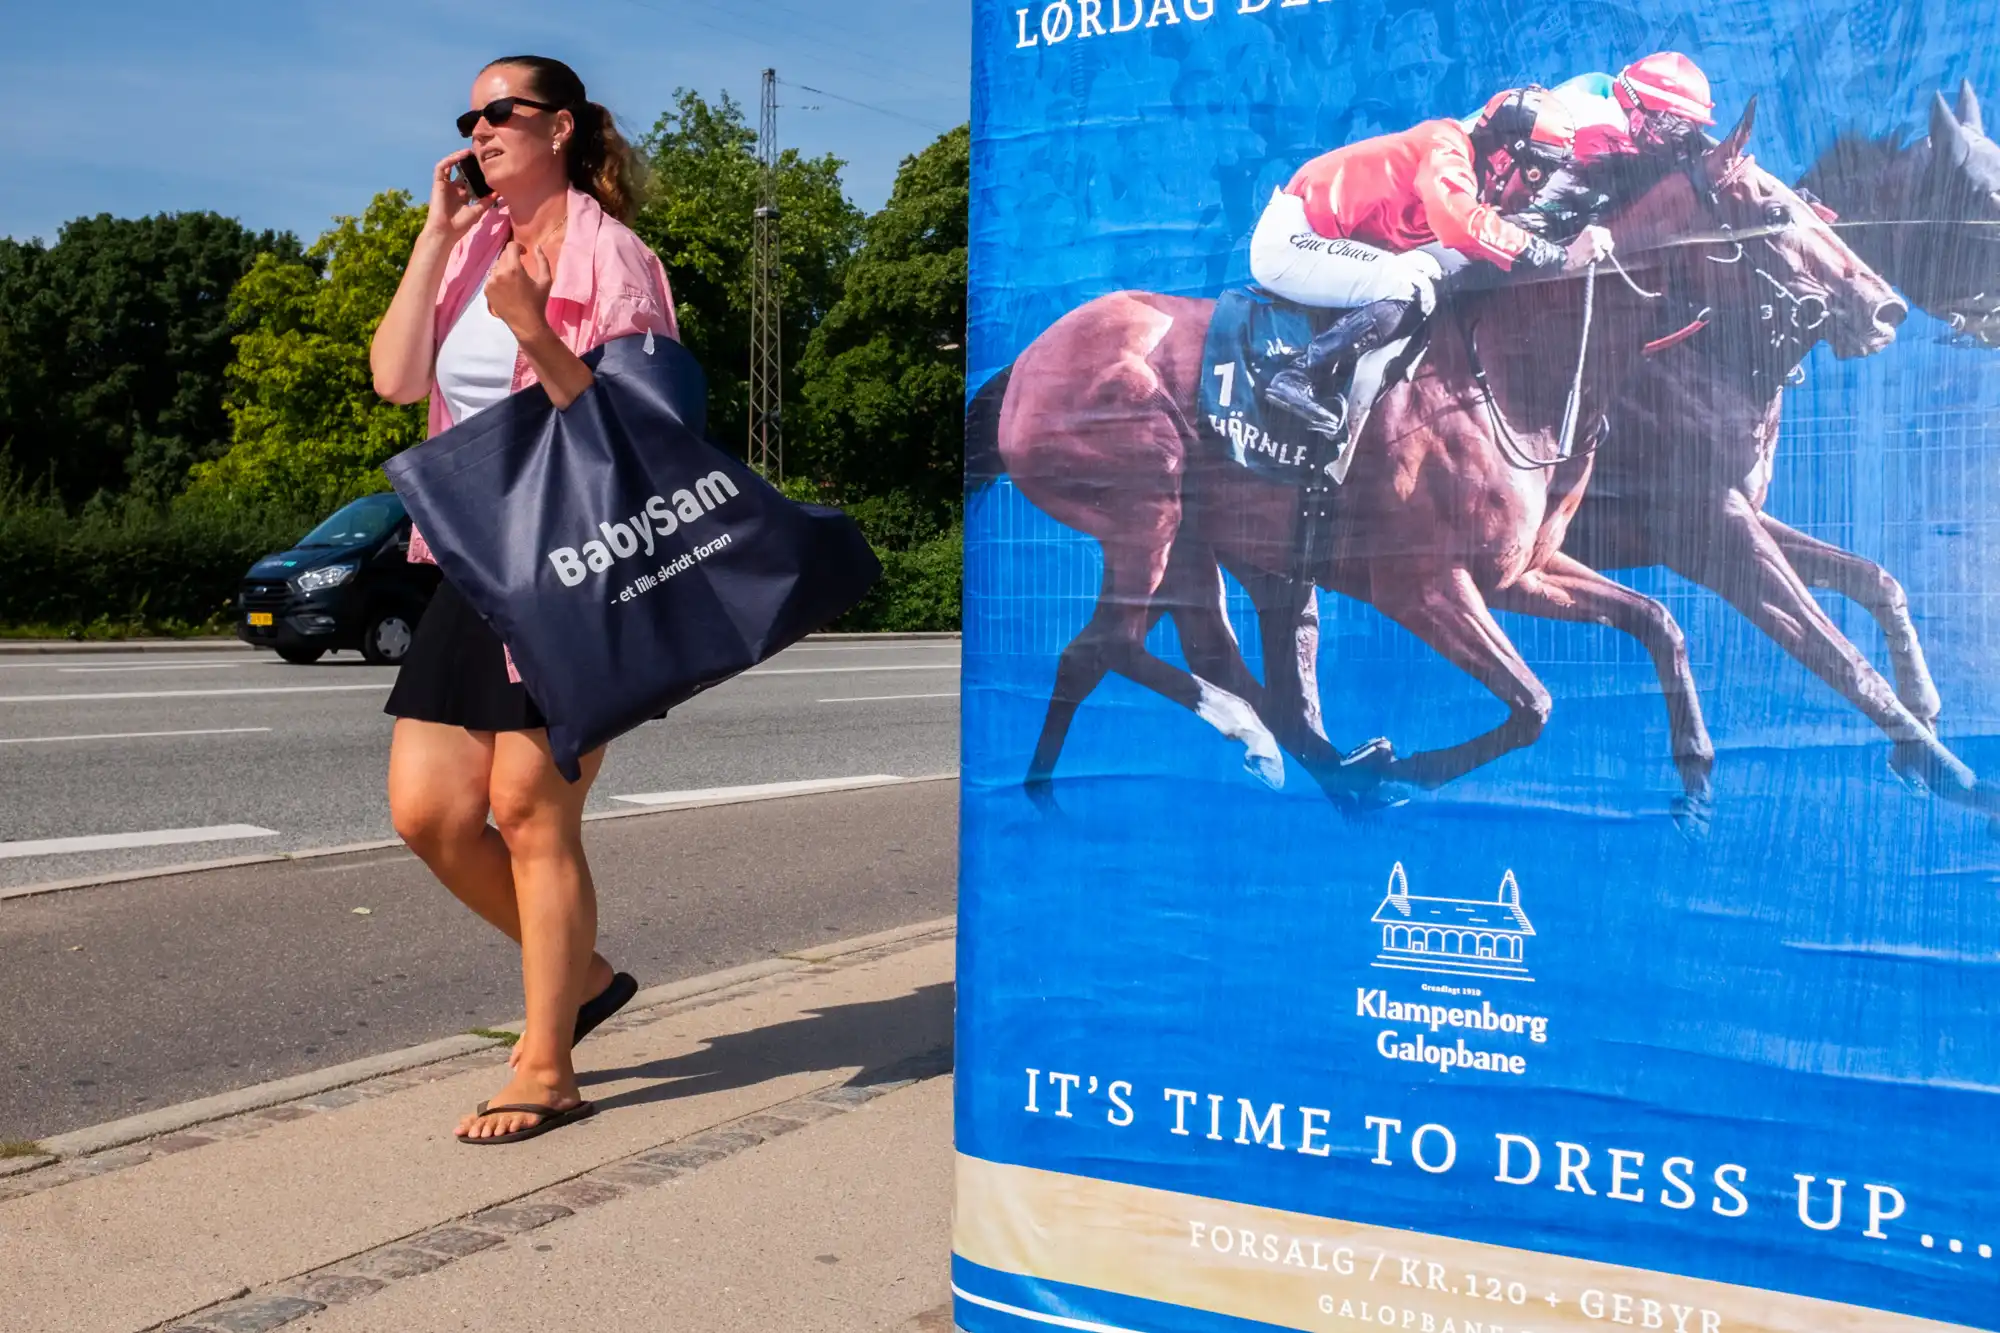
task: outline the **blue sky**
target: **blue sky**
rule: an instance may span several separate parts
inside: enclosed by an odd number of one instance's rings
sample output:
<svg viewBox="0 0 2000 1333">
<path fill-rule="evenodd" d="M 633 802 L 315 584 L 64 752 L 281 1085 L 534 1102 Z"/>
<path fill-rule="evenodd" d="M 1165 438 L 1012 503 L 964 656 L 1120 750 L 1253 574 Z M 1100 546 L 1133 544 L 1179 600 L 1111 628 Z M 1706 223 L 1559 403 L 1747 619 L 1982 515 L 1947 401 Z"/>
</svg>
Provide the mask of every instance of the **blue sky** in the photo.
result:
<svg viewBox="0 0 2000 1333">
<path fill-rule="evenodd" d="M 63 222 L 78 215 L 216 209 L 257 228 L 290 228 L 309 242 L 336 214 L 358 212 L 375 191 L 399 186 L 421 193 L 433 162 L 460 143 L 452 126 L 478 67 L 494 55 L 532 52 L 566 59 L 632 132 L 648 129 L 678 86 L 735 94 L 754 120 L 759 70 L 774 65 L 782 79 L 881 107 L 894 117 L 795 87 L 781 87 L 780 141 L 810 154 L 831 151 L 850 163 L 844 175 L 851 198 L 870 210 L 885 200 L 899 160 L 968 115 L 970 5 L 961 0 L 510 0 L 30 0 L 8 0 L 0 72 L 11 110 L 0 154 L 0 235 L 53 238 Z"/>
</svg>

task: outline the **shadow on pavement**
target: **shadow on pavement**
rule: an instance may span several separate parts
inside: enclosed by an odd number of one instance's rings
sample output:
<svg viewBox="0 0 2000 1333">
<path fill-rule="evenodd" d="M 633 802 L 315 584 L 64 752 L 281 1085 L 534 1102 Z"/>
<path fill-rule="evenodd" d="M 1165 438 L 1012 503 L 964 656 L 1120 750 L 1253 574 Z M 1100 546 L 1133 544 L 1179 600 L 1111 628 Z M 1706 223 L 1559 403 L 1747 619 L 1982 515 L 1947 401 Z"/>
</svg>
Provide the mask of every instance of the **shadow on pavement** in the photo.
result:
<svg viewBox="0 0 2000 1333">
<path fill-rule="evenodd" d="M 597 1100 L 600 1111 L 746 1087 L 790 1074 L 860 1066 L 850 1085 L 865 1085 L 942 1074 L 951 1068 L 954 985 L 941 982 L 889 1000 L 830 1007 L 805 1018 L 712 1038 L 701 1051 L 626 1067 L 580 1073 L 581 1087 L 628 1080 L 646 1080 L 650 1085 Z"/>
</svg>

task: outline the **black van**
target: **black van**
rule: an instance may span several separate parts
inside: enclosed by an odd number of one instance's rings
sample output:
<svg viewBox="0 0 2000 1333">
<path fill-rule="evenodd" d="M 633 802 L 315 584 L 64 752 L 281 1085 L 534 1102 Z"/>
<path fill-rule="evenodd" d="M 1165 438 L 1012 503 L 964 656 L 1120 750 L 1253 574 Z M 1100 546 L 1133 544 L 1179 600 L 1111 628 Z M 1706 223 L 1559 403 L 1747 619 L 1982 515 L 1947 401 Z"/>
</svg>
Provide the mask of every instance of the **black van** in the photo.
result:
<svg viewBox="0 0 2000 1333">
<path fill-rule="evenodd" d="M 303 538 L 293 549 L 263 557 L 249 570 L 240 588 L 238 636 L 254 646 L 272 648 L 287 662 L 309 665 L 331 650 L 358 649 L 372 665 L 398 664 L 410 648 L 416 626 L 441 577 L 436 565 L 407 562 L 411 523 L 399 498 L 390 492 L 361 498 L 340 509 Z"/>
</svg>

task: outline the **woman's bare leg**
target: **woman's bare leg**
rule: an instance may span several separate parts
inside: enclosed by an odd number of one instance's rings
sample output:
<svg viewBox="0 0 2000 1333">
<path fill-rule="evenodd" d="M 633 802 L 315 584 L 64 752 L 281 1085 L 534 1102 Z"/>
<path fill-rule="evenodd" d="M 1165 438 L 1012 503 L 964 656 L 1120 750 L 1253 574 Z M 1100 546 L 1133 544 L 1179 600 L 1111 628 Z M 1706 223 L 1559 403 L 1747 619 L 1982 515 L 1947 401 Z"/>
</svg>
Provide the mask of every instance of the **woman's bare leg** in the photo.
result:
<svg viewBox="0 0 2000 1333">
<path fill-rule="evenodd" d="M 392 820 L 399 835 L 455 897 L 518 944 L 523 938 L 512 861 L 502 834 L 488 823 L 496 735 L 453 726 L 399 718 L 393 732 L 388 781 Z M 593 956 L 584 997 L 595 996 L 611 983 L 614 971 L 606 960 Z"/>
<path fill-rule="evenodd" d="M 602 750 L 584 758 L 582 780 L 571 785 L 556 772 L 544 731 L 498 733 L 493 740 L 489 790 L 495 822 L 510 861 L 518 915 L 527 1019 L 523 1036 L 516 1046 L 513 1077 L 492 1102 L 567 1107 L 580 1100 L 570 1056 L 576 1009 L 589 994 L 598 909 L 581 837 L 582 806 L 603 759 Z M 531 1127 L 531 1117 L 507 1113 L 464 1118 L 457 1131 L 464 1137 L 492 1137 Z"/>
</svg>

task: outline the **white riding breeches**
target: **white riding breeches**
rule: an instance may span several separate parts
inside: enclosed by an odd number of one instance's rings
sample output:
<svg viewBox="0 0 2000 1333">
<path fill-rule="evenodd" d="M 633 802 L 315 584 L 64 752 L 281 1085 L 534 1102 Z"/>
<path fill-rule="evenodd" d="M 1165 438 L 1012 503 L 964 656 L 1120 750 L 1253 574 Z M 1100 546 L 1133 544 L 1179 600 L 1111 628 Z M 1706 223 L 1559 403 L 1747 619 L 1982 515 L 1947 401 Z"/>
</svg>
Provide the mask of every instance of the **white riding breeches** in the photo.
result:
<svg viewBox="0 0 2000 1333">
<path fill-rule="evenodd" d="M 1435 284 L 1443 276 L 1436 259 L 1421 251 L 1397 253 L 1348 238 L 1327 238 L 1316 233 L 1307 218 L 1303 199 L 1280 190 L 1273 195 L 1252 236 L 1249 256 L 1252 275 L 1259 286 L 1295 304 L 1328 309 L 1355 308 L 1381 299 L 1418 300 L 1426 317 L 1436 308 Z"/>
<path fill-rule="evenodd" d="M 1327 238 L 1318 234 L 1308 221 L 1302 200 L 1281 190 L 1269 202 L 1252 237 L 1250 252 L 1251 273 L 1259 285 L 1283 299 L 1310 307 L 1349 310 L 1381 299 L 1416 300 L 1425 318 L 1434 312 L 1443 271 L 1436 257 L 1421 250 L 1397 253 L 1348 238 Z M 1365 352 L 1356 359 L 1348 389 L 1350 425 L 1343 450 L 1330 469 L 1336 483 L 1344 481 L 1371 408 L 1383 389 L 1386 373 L 1410 344 L 1406 336 Z"/>
</svg>

